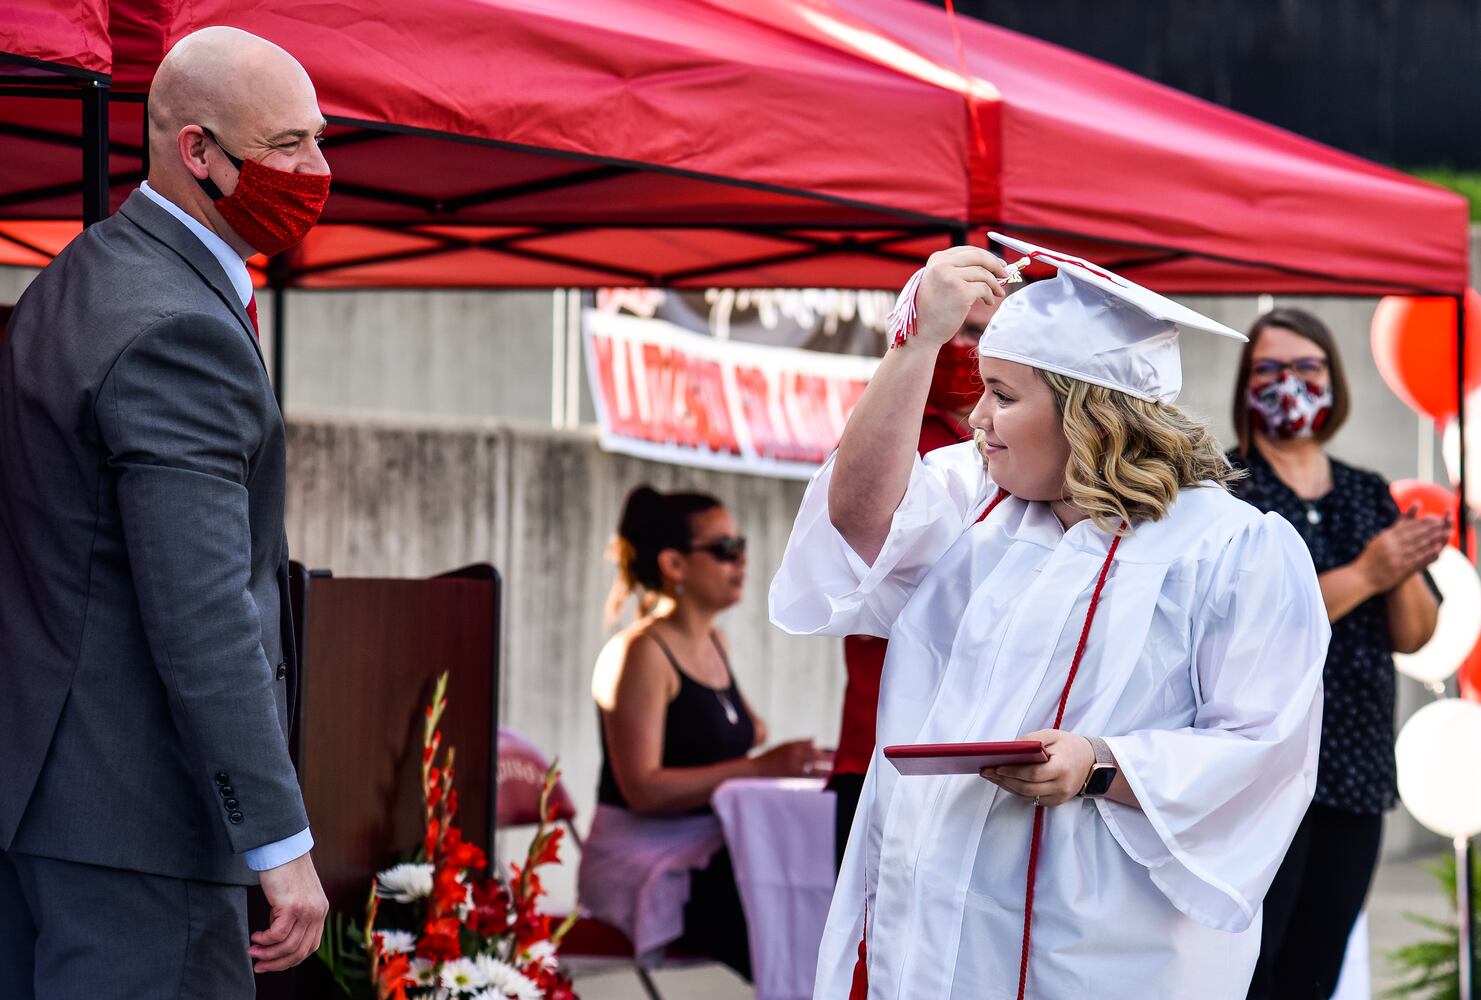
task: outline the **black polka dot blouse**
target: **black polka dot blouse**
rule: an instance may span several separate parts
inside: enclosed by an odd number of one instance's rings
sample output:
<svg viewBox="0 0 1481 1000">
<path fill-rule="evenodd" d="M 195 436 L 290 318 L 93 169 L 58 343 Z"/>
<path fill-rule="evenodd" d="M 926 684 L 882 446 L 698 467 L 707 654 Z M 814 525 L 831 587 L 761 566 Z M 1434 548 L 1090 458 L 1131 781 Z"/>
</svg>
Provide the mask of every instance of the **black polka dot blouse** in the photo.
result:
<svg viewBox="0 0 1481 1000">
<path fill-rule="evenodd" d="M 1396 679 L 1385 597 L 1377 594 L 1334 623 L 1324 674 L 1324 711 L 1315 802 L 1356 814 L 1380 814 L 1398 801 L 1394 752 Z M 1333 489 L 1319 500 L 1305 501 L 1283 483 L 1253 445 L 1245 457 L 1230 452 L 1231 462 L 1248 470 L 1249 477 L 1233 485 L 1234 493 L 1264 512 L 1275 512 L 1290 521 L 1307 544 L 1318 575 L 1354 562 L 1371 539 L 1398 519 L 1398 508 L 1383 477 L 1331 459 Z"/>
</svg>

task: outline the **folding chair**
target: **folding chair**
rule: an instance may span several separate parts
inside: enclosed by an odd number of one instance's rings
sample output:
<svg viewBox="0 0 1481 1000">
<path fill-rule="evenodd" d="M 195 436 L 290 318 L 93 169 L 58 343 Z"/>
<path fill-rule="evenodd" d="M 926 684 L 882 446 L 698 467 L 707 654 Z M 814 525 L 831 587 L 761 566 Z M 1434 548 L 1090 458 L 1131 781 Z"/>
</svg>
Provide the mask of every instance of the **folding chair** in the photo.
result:
<svg viewBox="0 0 1481 1000">
<path fill-rule="evenodd" d="M 664 1000 L 650 974 L 650 969 L 667 968 L 706 963 L 708 959 L 690 955 L 671 948 L 658 960 L 645 965 L 639 962 L 633 944 L 621 930 L 582 913 L 562 941 L 559 954 L 563 961 L 593 968 L 609 965 L 630 967 L 651 1000 Z M 539 802 L 549 761 L 533 744 L 510 729 L 501 727 L 498 732 L 498 760 L 496 826 L 499 830 L 536 825 L 539 821 Z M 576 813 L 574 803 L 563 783 L 557 781 L 552 796 L 556 822 L 564 826 L 579 855 L 584 849 L 583 840 L 575 825 Z"/>
</svg>

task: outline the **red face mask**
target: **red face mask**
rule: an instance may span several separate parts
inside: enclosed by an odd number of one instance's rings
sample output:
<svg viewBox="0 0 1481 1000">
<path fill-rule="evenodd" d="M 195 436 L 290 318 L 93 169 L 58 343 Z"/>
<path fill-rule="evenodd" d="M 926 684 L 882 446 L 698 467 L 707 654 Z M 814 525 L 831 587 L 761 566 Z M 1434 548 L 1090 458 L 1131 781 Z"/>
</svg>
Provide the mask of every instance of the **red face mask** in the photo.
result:
<svg viewBox="0 0 1481 1000">
<path fill-rule="evenodd" d="M 974 407 L 982 393 L 983 387 L 978 370 L 975 344 L 962 344 L 955 338 L 942 347 L 938 353 L 927 402 L 935 408 L 951 412 L 957 412 Z"/>
<path fill-rule="evenodd" d="M 319 219 L 329 193 L 331 175 L 301 173 L 281 170 L 235 157 L 220 144 L 209 130 L 204 131 L 240 172 L 236 186 L 231 195 L 224 195 L 209 177 L 199 182 L 225 220 L 248 245 L 267 256 L 275 255 L 300 243 Z"/>
</svg>

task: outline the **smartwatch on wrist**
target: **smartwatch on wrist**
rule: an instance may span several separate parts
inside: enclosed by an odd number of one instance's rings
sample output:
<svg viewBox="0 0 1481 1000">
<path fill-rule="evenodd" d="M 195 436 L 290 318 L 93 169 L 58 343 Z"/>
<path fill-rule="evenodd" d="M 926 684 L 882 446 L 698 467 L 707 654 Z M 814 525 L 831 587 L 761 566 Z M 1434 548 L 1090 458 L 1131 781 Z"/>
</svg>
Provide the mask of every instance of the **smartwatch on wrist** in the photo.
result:
<svg viewBox="0 0 1481 1000">
<path fill-rule="evenodd" d="M 1101 737 L 1086 737 L 1093 749 L 1095 758 L 1084 785 L 1078 794 L 1082 797 L 1102 797 L 1109 791 L 1118 771 L 1114 758 L 1107 743 Z"/>
</svg>

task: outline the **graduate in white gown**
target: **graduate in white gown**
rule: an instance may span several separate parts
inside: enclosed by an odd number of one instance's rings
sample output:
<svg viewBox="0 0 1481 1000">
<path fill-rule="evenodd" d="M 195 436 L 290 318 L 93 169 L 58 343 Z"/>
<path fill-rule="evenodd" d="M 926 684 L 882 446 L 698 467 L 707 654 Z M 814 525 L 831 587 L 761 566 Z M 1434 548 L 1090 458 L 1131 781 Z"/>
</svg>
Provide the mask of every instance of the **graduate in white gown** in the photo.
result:
<svg viewBox="0 0 1481 1000">
<path fill-rule="evenodd" d="M 810 484 L 770 595 L 772 621 L 791 633 L 836 636 L 861 633 L 888 638 L 875 750 L 821 947 L 815 997 L 932 1000 L 1243 998 L 1260 945 L 1260 904 L 1313 793 L 1321 711 L 1321 671 L 1330 629 L 1308 550 L 1285 519 L 1263 514 L 1226 492 L 1230 469 L 1204 426 L 1172 405 L 1181 384 L 1177 327 L 1240 338 L 1239 333 L 1089 263 L 993 234 L 1000 242 L 1059 270 L 1004 298 L 1005 264 L 979 247 L 938 252 L 902 295 L 900 347 L 890 350 L 850 419 L 839 449 Z M 936 353 L 977 299 L 996 309 L 979 349 L 985 394 L 970 419 L 978 440 L 917 457 L 914 443 Z M 968 775 L 901 776 L 880 751 L 884 745 L 1012 740 L 1041 739 L 1050 761 Z M 1034 827 L 1040 827 L 1030 921 L 1024 919 Z"/>
</svg>

